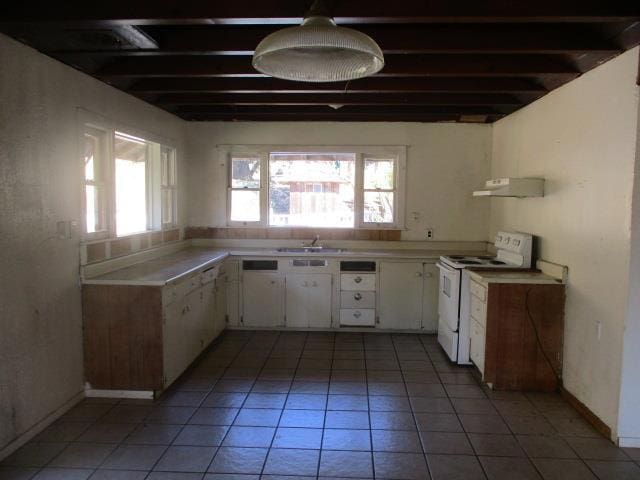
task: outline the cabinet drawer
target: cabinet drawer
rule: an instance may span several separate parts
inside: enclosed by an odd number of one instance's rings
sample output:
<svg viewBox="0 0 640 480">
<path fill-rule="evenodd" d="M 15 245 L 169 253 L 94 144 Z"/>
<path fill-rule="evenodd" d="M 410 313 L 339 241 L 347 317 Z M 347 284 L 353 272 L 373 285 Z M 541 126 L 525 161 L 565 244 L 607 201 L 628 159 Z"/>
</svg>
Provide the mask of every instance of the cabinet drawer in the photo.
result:
<svg viewBox="0 0 640 480">
<path fill-rule="evenodd" d="M 375 326 L 375 309 L 340 309 L 340 326 Z"/>
<path fill-rule="evenodd" d="M 487 304 L 483 302 L 475 296 L 471 295 L 470 307 L 471 317 L 474 319 L 484 327 L 486 327 Z"/>
<path fill-rule="evenodd" d="M 214 266 L 202 272 L 201 277 L 201 284 L 204 285 L 211 282 L 215 280 L 219 274 L 219 268 L 218 266 Z"/>
<path fill-rule="evenodd" d="M 168 285 L 163 288 L 163 299 L 164 305 L 168 305 L 185 297 L 189 293 L 201 286 L 201 275 L 195 275 L 176 284 Z"/>
<path fill-rule="evenodd" d="M 485 329 L 476 321 L 472 319 L 470 327 L 470 358 L 482 374 L 484 371 L 485 347 Z"/>
<path fill-rule="evenodd" d="M 486 302 L 486 287 L 478 283 L 471 279 L 470 284 L 470 291 L 472 295 L 476 297 L 483 302 Z"/>
<path fill-rule="evenodd" d="M 375 291 L 376 278 L 375 274 L 341 274 L 341 290 L 354 291 Z"/>
<path fill-rule="evenodd" d="M 375 292 L 371 291 L 341 291 L 341 308 L 375 308 L 376 299 L 375 296 Z"/>
</svg>

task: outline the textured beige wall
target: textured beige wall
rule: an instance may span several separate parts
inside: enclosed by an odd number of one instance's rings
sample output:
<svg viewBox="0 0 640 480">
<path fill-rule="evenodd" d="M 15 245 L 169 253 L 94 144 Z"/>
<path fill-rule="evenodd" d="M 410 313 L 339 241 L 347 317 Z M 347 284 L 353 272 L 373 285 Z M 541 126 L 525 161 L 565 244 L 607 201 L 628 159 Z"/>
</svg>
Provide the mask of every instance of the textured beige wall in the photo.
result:
<svg viewBox="0 0 640 480">
<path fill-rule="evenodd" d="M 226 221 L 226 170 L 215 147 L 222 144 L 242 145 L 407 145 L 407 165 L 406 230 L 402 236 L 403 240 L 426 240 L 425 233 L 427 227 L 434 228 L 436 240 L 477 241 L 486 239 L 489 214 L 489 203 L 482 199 L 473 199 L 471 192 L 484 184 L 490 173 L 491 129 L 489 125 L 398 123 L 292 123 L 270 122 L 236 123 L 209 122 L 190 124 L 188 142 L 190 178 L 188 197 L 189 207 L 189 224 L 193 226 L 223 226 Z M 413 220 L 411 212 L 419 212 L 419 221 Z"/>
<path fill-rule="evenodd" d="M 174 117 L 49 58 L 0 34 L 0 372 L 0 450 L 39 421 L 66 403 L 83 388 L 82 343 L 79 277 L 79 237 L 76 231 L 69 239 L 58 239 L 55 234 L 57 222 L 73 220 L 80 222 L 82 165 L 78 153 L 77 106 L 159 136 L 174 139 L 182 151 L 184 123 Z"/>
<path fill-rule="evenodd" d="M 565 387 L 613 429 L 615 435 L 620 385 L 621 358 L 628 293 L 631 207 L 637 130 L 638 88 L 635 83 L 638 70 L 638 47 L 599 67 L 493 125 L 492 173 L 494 177 L 511 176 L 537 176 L 546 178 L 545 198 L 491 200 L 491 235 L 499 229 L 511 229 L 529 232 L 540 237 L 540 257 L 569 266 L 563 374 Z M 598 325 L 602 326 L 598 339 Z"/>
</svg>

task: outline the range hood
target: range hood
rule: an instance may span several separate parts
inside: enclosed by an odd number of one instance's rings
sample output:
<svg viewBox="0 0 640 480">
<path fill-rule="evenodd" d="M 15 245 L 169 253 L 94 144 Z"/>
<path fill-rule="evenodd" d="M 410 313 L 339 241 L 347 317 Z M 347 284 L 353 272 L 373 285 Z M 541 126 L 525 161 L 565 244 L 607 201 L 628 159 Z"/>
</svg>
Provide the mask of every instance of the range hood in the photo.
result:
<svg viewBox="0 0 640 480">
<path fill-rule="evenodd" d="M 516 178 L 508 177 L 506 178 L 492 179 L 487 181 L 484 190 L 473 191 L 473 196 L 482 197 L 516 197 L 520 198 L 527 197 L 540 197 L 544 196 L 544 179 L 540 178 Z"/>
</svg>

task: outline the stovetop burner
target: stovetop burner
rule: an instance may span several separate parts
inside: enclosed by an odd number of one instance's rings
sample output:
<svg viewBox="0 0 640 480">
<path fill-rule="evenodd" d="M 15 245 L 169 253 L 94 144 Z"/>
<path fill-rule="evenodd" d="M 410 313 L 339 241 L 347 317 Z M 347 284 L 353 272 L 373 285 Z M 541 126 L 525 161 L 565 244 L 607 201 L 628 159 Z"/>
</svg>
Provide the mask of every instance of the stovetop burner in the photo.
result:
<svg viewBox="0 0 640 480">
<path fill-rule="evenodd" d="M 490 260 L 489 263 L 493 265 L 506 265 L 506 262 L 497 260 Z"/>
</svg>

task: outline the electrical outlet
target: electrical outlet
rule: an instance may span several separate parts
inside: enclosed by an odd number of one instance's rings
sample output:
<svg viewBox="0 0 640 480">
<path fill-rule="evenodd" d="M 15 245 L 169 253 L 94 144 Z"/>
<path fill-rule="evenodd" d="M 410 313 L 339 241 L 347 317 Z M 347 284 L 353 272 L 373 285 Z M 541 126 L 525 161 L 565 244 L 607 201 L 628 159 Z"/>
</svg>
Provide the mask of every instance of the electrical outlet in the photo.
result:
<svg viewBox="0 0 640 480">
<path fill-rule="evenodd" d="M 434 235 L 434 231 L 433 228 L 427 228 L 426 231 L 426 238 L 429 239 L 433 239 Z"/>
</svg>

